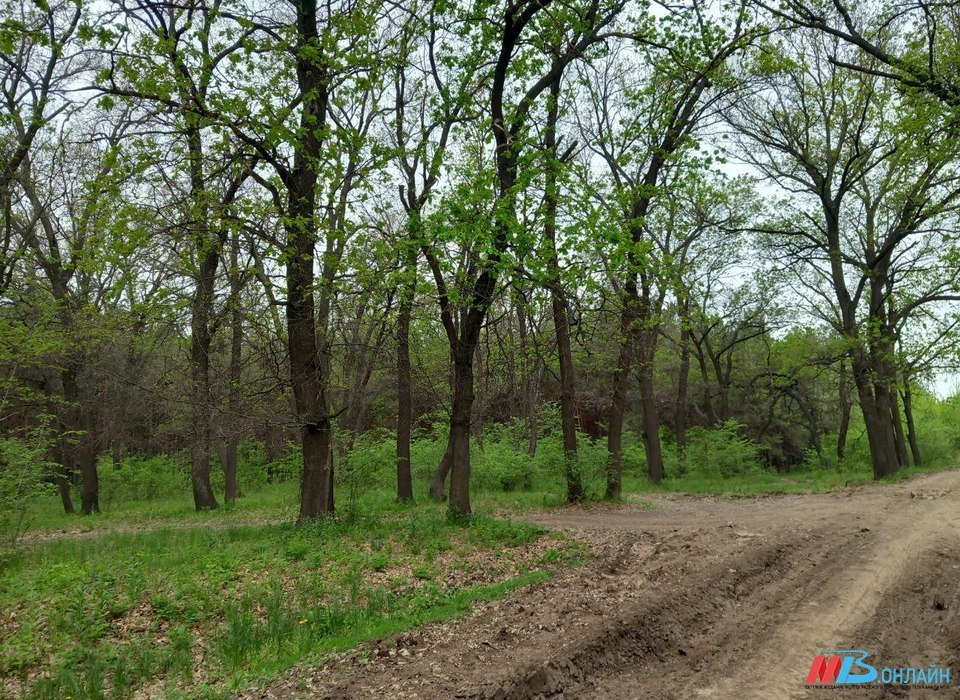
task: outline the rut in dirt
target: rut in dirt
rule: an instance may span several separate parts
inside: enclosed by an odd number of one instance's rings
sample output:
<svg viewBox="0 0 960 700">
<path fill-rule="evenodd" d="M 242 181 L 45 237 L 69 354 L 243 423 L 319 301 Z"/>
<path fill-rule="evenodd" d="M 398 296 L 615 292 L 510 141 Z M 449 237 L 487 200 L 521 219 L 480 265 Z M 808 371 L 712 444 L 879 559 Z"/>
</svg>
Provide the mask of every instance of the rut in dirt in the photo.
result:
<svg viewBox="0 0 960 700">
<path fill-rule="evenodd" d="M 570 698 L 624 700 L 712 698 L 737 700 L 816 697 L 803 686 L 814 653 L 823 648 L 864 648 L 893 665 L 946 664 L 960 656 L 960 471 L 948 471 L 889 486 L 869 486 L 837 493 L 742 499 L 659 497 L 653 510 L 634 508 L 557 509 L 534 520 L 595 543 L 596 560 L 522 592 L 512 599 L 480 606 L 467 619 L 431 626 L 376 646 L 372 658 L 363 650 L 310 670 L 301 669 L 261 694 L 242 697 L 285 698 Z M 896 690 L 877 691 L 875 697 L 899 697 Z"/>
</svg>

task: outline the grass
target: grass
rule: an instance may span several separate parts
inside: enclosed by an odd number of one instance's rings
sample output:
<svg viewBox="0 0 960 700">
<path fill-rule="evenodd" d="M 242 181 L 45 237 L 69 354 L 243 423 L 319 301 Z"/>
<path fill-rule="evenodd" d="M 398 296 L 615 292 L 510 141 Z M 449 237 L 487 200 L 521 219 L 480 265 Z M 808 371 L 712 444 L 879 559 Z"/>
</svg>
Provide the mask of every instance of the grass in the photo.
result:
<svg viewBox="0 0 960 700">
<path fill-rule="evenodd" d="M 562 504 L 564 490 L 547 451 L 533 463 L 521 453 L 500 448 L 478 460 L 478 483 L 506 485 L 533 482 L 539 490 L 480 487 L 473 493 L 475 515 L 467 524 L 448 520 L 445 505 L 425 501 L 412 505 L 398 503 L 389 488 L 391 461 L 369 473 L 380 480 L 364 489 L 342 489 L 338 517 L 296 528 L 297 485 L 293 482 L 258 486 L 233 506 L 197 513 L 181 484 L 148 501 L 116 496 L 103 500 L 104 512 L 94 517 L 65 516 L 55 496 L 45 496 L 37 505 L 28 542 L 19 555 L 0 564 L 0 696 L 31 698 L 130 698 L 135 692 L 151 697 L 220 698 L 239 688 L 265 683 L 293 665 L 468 610 L 474 601 L 501 597 L 585 556 L 582 547 L 527 524 L 502 518 Z M 641 495 L 670 492 L 742 496 L 774 492 L 820 492 L 874 481 L 863 458 L 835 466 L 778 473 L 757 467 L 750 446 L 728 434 L 721 459 L 700 465 L 693 459 L 668 465 L 668 478 L 655 488 L 646 482 L 637 448 L 625 462 L 624 493 Z M 584 442 L 582 463 L 589 494 L 602 494 L 604 446 Z M 905 469 L 891 481 L 944 466 L 953 444 L 944 441 L 943 458 L 926 469 Z M 172 485 L 179 474 L 173 465 L 166 472 Z M 424 494 L 426 469 L 416 480 Z"/>
<path fill-rule="evenodd" d="M 467 526 L 448 521 L 441 505 L 402 506 L 379 494 L 385 507 L 374 516 L 349 515 L 298 529 L 287 523 L 230 524 L 240 516 L 267 520 L 282 515 L 289 504 L 253 495 L 260 505 L 198 514 L 186 512 L 180 499 L 131 505 L 91 519 L 63 518 L 45 512 L 39 520 L 49 531 L 83 522 L 111 528 L 88 536 L 64 536 L 36 540 L 0 573 L 0 696 L 36 698 L 128 698 L 139 688 L 152 697 L 219 697 L 244 686 L 270 679 L 299 661 L 465 611 L 476 600 L 495 598 L 549 575 L 550 565 L 563 559 L 566 545 L 547 536 L 536 526 L 477 514 Z M 144 512 L 150 513 L 147 530 L 124 530 Z"/>
</svg>

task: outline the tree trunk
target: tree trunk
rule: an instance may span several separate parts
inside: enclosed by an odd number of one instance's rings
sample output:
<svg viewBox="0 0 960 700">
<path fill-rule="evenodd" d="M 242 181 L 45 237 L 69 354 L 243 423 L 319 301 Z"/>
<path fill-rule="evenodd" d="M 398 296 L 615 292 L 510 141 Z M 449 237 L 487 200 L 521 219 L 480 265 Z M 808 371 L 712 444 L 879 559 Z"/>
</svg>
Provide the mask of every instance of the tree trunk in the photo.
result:
<svg viewBox="0 0 960 700">
<path fill-rule="evenodd" d="M 581 502 L 584 498 L 584 491 L 578 463 L 578 448 L 575 375 L 569 332 L 569 313 L 566 299 L 558 280 L 550 285 L 551 300 L 561 381 L 560 388 L 561 425 L 564 451 L 564 471 L 567 501 L 571 503 Z"/>
<path fill-rule="evenodd" d="M 333 512 L 332 488 L 331 427 L 322 372 L 315 302 L 314 268 L 316 256 L 316 201 L 317 169 L 323 146 L 321 136 L 326 121 L 330 87 L 322 53 L 325 49 L 318 34 L 317 3 L 313 0 L 295 2 L 297 34 L 296 67 L 299 94 L 302 100 L 299 123 L 301 136 L 296 144 L 293 169 L 285 177 L 288 201 L 286 230 L 287 328 L 290 369 L 295 408 L 300 425 L 303 459 L 301 482 L 301 499 L 298 522 L 303 523 Z"/>
<path fill-rule="evenodd" d="M 564 455 L 564 476 L 566 484 L 566 498 L 569 503 L 576 503 L 584 500 L 584 491 L 578 463 L 578 451 L 575 372 L 572 355 L 569 318 L 569 307 L 562 283 L 556 241 L 556 223 L 559 200 L 558 171 L 562 164 L 558 159 L 556 130 L 559 114 L 559 97 L 561 85 L 561 75 L 551 84 L 544 144 L 550 159 L 546 170 L 545 185 L 544 237 L 547 257 L 548 287 L 551 299 L 551 305 L 560 375 L 560 405 Z"/>
<path fill-rule="evenodd" d="M 865 358 L 853 359 L 853 373 L 867 432 L 875 480 L 895 473 L 899 468 L 895 439 L 892 423 L 889 402 L 884 402 L 882 391 L 877 392 L 877 387 L 871 381 L 871 369 Z"/>
<path fill-rule="evenodd" d="M 414 500 L 411 469 L 411 426 L 412 422 L 411 369 L 409 345 L 409 333 L 411 320 L 414 285 L 406 286 L 398 310 L 397 333 L 397 384 L 398 410 L 396 443 L 397 465 L 397 491 L 398 499 L 403 502 L 410 502 Z"/>
<path fill-rule="evenodd" d="M 621 339 L 617 363 L 614 374 L 612 395 L 608 420 L 608 438 L 607 442 L 608 458 L 605 498 L 613 500 L 619 499 L 622 492 L 622 437 L 623 425 L 626 408 L 631 361 L 636 344 L 637 332 L 637 307 L 639 300 L 635 279 L 626 281 L 620 327 Z"/>
<path fill-rule="evenodd" d="M 299 216 L 295 215 L 288 229 L 288 246 L 291 251 L 287 264 L 288 305 L 287 314 L 288 337 L 293 395 L 299 421 L 303 456 L 303 470 L 301 478 L 301 501 L 298 522 L 305 522 L 332 511 L 329 495 L 330 484 L 329 455 L 331 444 L 331 425 L 320 375 L 314 297 L 314 232 L 309 222 L 313 219 L 312 186 L 304 198 L 310 202 L 296 202 L 302 209 Z"/>
<path fill-rule="evenodd" d="M 845 447 L 849 426 L 851 410 L 851 406 L 848 377 L 845 361 L 841 359 L 839 373 L 839 391 L 840 419 L 838 431 L 837 454 L 838 460 L 843 461 L 845 454 Z"/>
<path fill-rule="evenodd" d="M 83 405 L 79 383 L 80 368 L 83 361 L 79 356 L 69 357 L 61 374 L 64 397 L 67 404 L 65 426 L 67 431 L 76 431 L 75 444 L 71 446 L 64 445 L 65 462 L 71 463 L 68 471 L 74 474 L 79 473 L 81 480 L 81 514 L 88 515 L 99 512 L 99 487 L 96 456 L 89 416 Z M 60 493 L 67 513 L 73 512 L 72 502 L 68 503 Z M 69 500 L 69 490 L 67 496 Z"/>
<path fill-rule="evenodd" d="M 891 413 L 891 417 L 897 449 L 898 459 L 902 466 L 909 466 L 909 458 L 907 450 L 907 443 L 904 434 L 897 392 L 895 385 L 892 385 L 889 392 Z"/>
<path fill-rule="evenodd" d="M 442 501 L 446 499 L 445 486 L 447 476 L 450 470 L 451 459 L 452 440 L 448 436 L 448 442 L 443 456 L 431 479 L 430 490 L 430 498 L 435 501 Z"/>
<path fill-rule="evenodd" d="M 72 500 L 69 481 L 67 477 L 61 473 L 56 476 L 55 479 L 58 491 L 65 514 L 71 514 L 75 513 L 75 509 Z"/>
<path fill-rule="evenodd" d="M 661 444 L 659 434 L 659 413 L 655 398 L 653 375 L 658 328 L 646 328 L 641 336 L 642 345 L 639 354 L 639 389 L 643 415 L 643 431 L 648 481 L 652 484 L 659 484 L 662 480 L 664 473 Z"/>
<path fill-rule="evenodd" d="M 910 447 L 914 465 L 918 467 L 923 464 L 917 438 L 912 408 L 912 393 L 909 378 L 904 378 L 904 388 L 902 395 L 904 414 L 907 425 L 907 435 Z"/>
<path fill-rule="evenodd" d="M 231 291 L 231 348 L 229 372 L 230 388 L 228 402 L 227 436 L 223 463 L 225 480 L 225 503 L 234 504 L 238 494 L 237 479 L 237 454 L 240 430 L 239 419 L 241 407 L 241 396 L 242 348 L 244 331 L 243 326 L 243 312 L 240 296 L 241 291 L 239 264 L 239 236 L 234 234 L 231 244 L 230 260 L 231 268 L 229 275 Z"/>
<path fill-rule="evenodd" d="M 97 465 L 97 456 L 88 439 L 81 450 L 79 463 L 81 478 L 81 513 L 87 515 L 100 512 L 99 503 L 99 485 Z"/>
<path fill-rule="evenodd" d="M 538 436 L 537 394 L 536 360 L 531 358 L 531 352 L 528 342 L 528 335 L 529 331 L 526 314 L 523 307 L 524 301 L 521 296 L 516 303 L 519 332 L 521 363 L 523 378 L 521 383 L 523 396 L 523 401 L 528 420 L 528 443 L 527 447 L 528 455 L 532 458 L 536 456 Z M 529 471 L 527 476 L 529 481 Z"/>
<path fill-rule="evenodd" d="M 455 356 L 456 370 L 456 379 L 451 414 L 449 454 L 450 480 L 450 489 L 449 512 L 455 517 L 465 517 L 471 514 L 469 483 L 471 466 L 470 457 L 470 435 L 472 406 L 474 401 L 473 386 L 473 363 L 475 346 L 461 341 Z"/>
<path fill-rule="evenodd" d="M 687 400 L 689 383 L 690 353 L 689 345 L 691 332 L 687 327 L 681 329 L 680 340 L 680 363 L 674 417 L 674 427 L 677 444 L 678 455 L 682 458 L 685 452 L 686 444 L 687 418 Z M 681 323 L 686 327 L 686 323 L 681 316 Z"/>
<path fill-rule="evenodd" d="M 194 280 L 195 287 L 191 311 L 191 352 L 190 356 L 192 389 L 192 485 L 196 511 L 216 508 L 217 504 L 210 482 L 210 455 L 212 431 L 212 408 L 209 376 L 211 333 L 216 277 L 223 240 L 211 235 L 209 220 L 209 208 L 207 200 L 201 135 L 196 116 L 187 113 L 187 140 L 193 210 L 191 226 L 198 270 Z"/>
<path fill-rule="evenodd" d="M 192 448 L 192 486 L 196 511 L 216 508 L 217 504 L 210 481 L 211 411 L 209 369 L 209 359 L 211 340 L 210 330 L 216 269 L 219 261 L 219 254 L 208 245 L 203 253 L 198 273 L 192 311 L 191 334 L 192 424 L 193 435 Z M 198 242 L 202 251 L 204 245 Z"/>
</svg>

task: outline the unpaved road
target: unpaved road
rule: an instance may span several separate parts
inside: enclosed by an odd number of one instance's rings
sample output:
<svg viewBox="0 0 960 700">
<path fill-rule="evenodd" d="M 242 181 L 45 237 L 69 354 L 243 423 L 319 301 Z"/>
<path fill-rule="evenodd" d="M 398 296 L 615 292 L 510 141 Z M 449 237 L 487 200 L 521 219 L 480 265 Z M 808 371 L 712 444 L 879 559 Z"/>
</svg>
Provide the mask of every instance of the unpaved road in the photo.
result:
<svg viewBox="0 0 960 700">
<path fill-rule="evenodd" d="M 772 496 L 744 499 L 654 497 L 654 509 L 632 507 L 561 508 L 533 519 L 549 528 L 568 531 L 588 542 L 597 556 L 588 564 L 572 568 L 505 601 L 481 605 L 468 618 L 426 628 L 335 659 L 318 669 L 296 669 L 265 691 L 244 693 L 243 698 L 575 698 L 608 700 L 850 698 L 960 698 L 960 470 L 927 475 L 894 486 L 870 486 L 829 494 Z M 867 649 L 875 666 L 951 666 L 953 683 L 941 690 L 889 686 L 867 690 L 806 689 L 803 682 L 818 649 Z"/>
</svg>

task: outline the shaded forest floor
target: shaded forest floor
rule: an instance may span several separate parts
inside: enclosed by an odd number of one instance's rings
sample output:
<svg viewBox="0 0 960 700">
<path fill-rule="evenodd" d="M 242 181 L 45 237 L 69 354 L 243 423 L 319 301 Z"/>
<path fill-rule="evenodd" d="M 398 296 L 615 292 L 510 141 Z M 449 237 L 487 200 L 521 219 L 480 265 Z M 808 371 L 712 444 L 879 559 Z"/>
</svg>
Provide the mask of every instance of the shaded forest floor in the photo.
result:
<svg viewBox="0 0 960 700">
<path fill-rule="evenodd" d="M 628 479 L 626 503 L 568 507 L 550 493 L 479 493 L 476 519 L 467 528 L 447 521 L 442 504 L 401 505 L 376 491 L 342 503 L 337 520 L 295 529 L 295 489 L 289 485 L 266 488 L 216 512 L 194 513 L 186 499 L 117 504 L 93 519 L 58 515 L 52 502 L 39 516 L 20 557 L 0 568 L 0 696 L 49 698 L 260 697 L 590 697 L 610 698 L 767 697 L 791 697 L 798 692 L 813 653 L 820 648 L 864 648 L 895 665 L 945 662 L 958 657 L 960 470 L 922 475 L 890 485 L 862 485 L 857 475 L 799 475 L 684 483 L 654 489 Z M 762 660 L 762 673 L 744 671 L 747 658 Z"/>
</svg>

